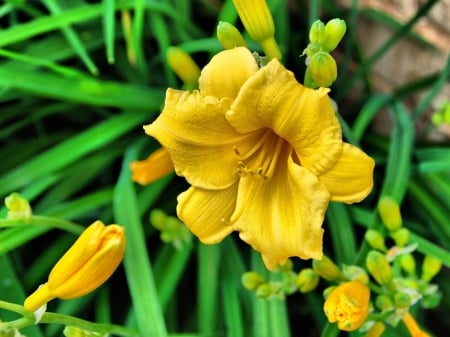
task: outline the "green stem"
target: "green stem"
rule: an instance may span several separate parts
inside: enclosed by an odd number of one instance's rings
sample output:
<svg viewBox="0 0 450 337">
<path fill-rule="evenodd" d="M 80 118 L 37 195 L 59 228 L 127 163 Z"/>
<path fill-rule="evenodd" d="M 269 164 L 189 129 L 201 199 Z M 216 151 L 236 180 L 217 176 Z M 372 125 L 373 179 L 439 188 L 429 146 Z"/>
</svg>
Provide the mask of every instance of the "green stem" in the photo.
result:
<svg viewBox="0 0 450 337">
<path fill-rule="evenodd" d="M 68 232 L 78 235 L 83 231 L 84 227 L 75 223 L 58 218 L 46 216 L 33 215 L 30 219 L 0 219 L 0 228 L 16 227 L 25 226 L 39 226 L 55 228 L 61 229 Z"/>
</svg>

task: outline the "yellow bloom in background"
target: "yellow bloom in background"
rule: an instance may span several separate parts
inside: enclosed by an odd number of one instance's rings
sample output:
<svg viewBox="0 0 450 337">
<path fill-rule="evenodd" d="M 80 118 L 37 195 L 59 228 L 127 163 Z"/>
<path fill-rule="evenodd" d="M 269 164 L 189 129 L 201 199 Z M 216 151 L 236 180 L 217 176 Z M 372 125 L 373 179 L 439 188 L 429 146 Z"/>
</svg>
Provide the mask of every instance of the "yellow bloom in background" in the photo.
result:
<svg viewBox="0 0 450 337">
<path fill-rule="evenodd" d="M 70 299 L 82 296 L 94 290 L 106 281 L 113 273 L 121 261 L 125 250 L 125 238 L 123 226 L 114 225 L 105 226 L 101 221 L 96 221 L 87 228 L 85 230 L 70 248 L 56 264 L 51 271 L 47 282 L 39 287 L 34 293 L 27 297 L 24 303 L 25 310 L 35 311 L 49 301 L 55 298 Z"/>
<path fill-rule="evenodd" d="M 156 138 L 169 152 L 177 174 L 185 177 L 192 186 L 178 197 L 177 215 L 203 243 L 217 243 L 233 231 L 239 231 L 241 238 L 261 253 L 267 267 L 272 270 L 291 256 L 320 259 L 322 255 L 322 223 L 329 200 L 350 203 L 359 202 L 372 190 L 374 161 L 358 148 L 342 141 L 341 128 L 325 89 L 314 90 L 304 87 L 295 80 L 294 75 L 275 59 L 260 69 L 249 50 L 243 47 L 217 53 L 203 70 L 199 82 L 199 91 L 190 92 L 168 89 L 164 109 L 155 122 L 144 127 L 147 134 Z"/>
<path fill-rule="evenodd" d="M 130 168 L 132 172 L 132 180 L 142 185 L 146 185 L 173 172 L 174 168 L 173 163 L 167 150 L 163 148 L 160 148 L 148 156 L 145 160 L 139 161 L 134 161 L 130 163 Z"/>
<path fill-rule="evenodd" d="M 349 282 L 343 283 L 336 287 L 329 295 L 324 304 L 324 311 L 330 323 L 337 323 L 340 330 L 349 331 L 353 331 L 359 328 L 364 322 L 368 314 L 369 310 L 370 290 L 365 284 L 357 280 L 354 280 Z"/>
<path fill-rule="evenodd" d="M 170 67 L 175 73 L 183 82 L 185 86 L 188 86 L 188 88 L 194 88 L 197 84 L 200 73 L 200 69 L 198 66 L 189 54 L 179 47 L 172 46 L 167 49 L 166 55 L 167 61 Z"/>
</svg>

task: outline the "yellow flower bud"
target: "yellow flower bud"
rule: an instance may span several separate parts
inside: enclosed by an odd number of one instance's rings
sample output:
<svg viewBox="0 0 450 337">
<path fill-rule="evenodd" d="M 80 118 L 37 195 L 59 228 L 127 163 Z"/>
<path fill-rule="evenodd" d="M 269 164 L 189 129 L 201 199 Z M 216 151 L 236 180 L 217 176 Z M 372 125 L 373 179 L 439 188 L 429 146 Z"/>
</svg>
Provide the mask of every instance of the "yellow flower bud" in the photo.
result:
<svg viewBox="0 0 450 337">
<path fill-rule="evenodd" d="M 281 53 L 275 40 L 274 37 L 275 28 L 272 16 L 269 8 L 265 0 L 232 0 L 235 6 L 239 16 L 246 30 L 252 39 L 261 45 L 267 57 L 270 59 L 274 58 L 281 59 Z"/>
<path fill-rule="evenodd" d="M 325 50 L 329 52 L 335 49 L 341 40 L 344 35 L 346 31 L 346 25 L 345 21 L 337 18 L 336 18 L 327 22 L 324 28 L 326 38 L 322 45 L 325 49 Z"/>
<path fill-rule="evenodd" d="M 321 44 L 326 41 L 326 37 L 325 26 L 321 20 L 316 20 L 312 25 L 309 32 L 309 37 L 310 41 L 314 43 Z"/>
<path fill-rule="evenodd" d="M 368 332 L 363 336 L 366 337 L 380 337 L 383 333 L 385 330 L 385 325 L 381 322 L 375 322 L 371 327 Z"/>
<path fill-rule="evenodd" d="M 334 289 L 325 301 L 324 306 L 324 311 L 330 323 L 337 322 L 339 330 L 349 331 L 353 331 L 359 328 L 364 322 L 368 314 L 369 310 L 370 291 L 368 287 L 360 281 L 355 280 L 341 284 Z"/>
<path fill-rule="evenodd" d="M 323 254 L 322 259 L 318 260 L 313 260 L 312 267 L 313 265 L 313 269 L 318 275 L 326 280 L 331 281 L 339 281 L 344 279 L 344 275 L 336 264 L 326 256 L 324 255 Z"/>
<path fill-rule="evenodd" d="M 320 279 L 318 275 L 315 273 L 313 269 L 309 268 L 306 268 L 301 270 L 297 277 L 296 282 L 297 287 L 298 287 L 300 292 L 305 293 L 309 292 L 313 290 L 317 287 L 318 284 Z"/>
<path fill-rule="evenodd" d="M 365 234 L 365 238 L 369 245 L 373 248 L 385 252 L 387 251 L 385 244 L 383 235 L 378 231 L 373 229 L 368 229 Z"/>
<path fill-rule="evenodd" d="M 391 267 L 386 257 L 381 253 L 377 251 L 370 251 L 367 256 L 366 261 L 366 265 L 369 272 L 377 282 L 381 285 L 387 286 L 389 289 L 393 289 L 393 275 Z"/>
<path fill-rule="evenodd" d="M 265 281 L 261 275 L 256 272 L 252 271 L 243 274 L 241 278 L 241 281 L 244 287 L 249 290 L 255 290 L 261 285 L 265 283 Z"/>
<path fill-rule="evenodd" d="M 35 311 L 49 301 L 55 298 L 69 299 L 82 296 L 96 289 L 108 279 L 115 270 L 121 261 L 125 250 L 125 237 L 123 227 L 114 224 L 106 226 L 100 221 L 96 221 L 88 227 L 85 230 L 70 248 L 56 264 L 51 271 L 47 283 L 43 284 L 32 294 L 26 298 L 24 305 L 25 309 L 31 311 Z"/>
<path fill-rule="evenodd" d="M 140 161 L 134 161 L 130 163 L 130 168 L 132 172 L 132 180 L 142 185 L 146 185 L 151 183 L 169 174 L 174 171 L 174 165 L 171 159 L 169 154 L 165 148 L 160 148 L 151 154 L 144 160 Z"/>
<path fill-rule="evenodd" d="M 426 255 L 423 262 L 422 267 L 422 274 L 421 279 L 428 283 L 434 277 L 435 277 L 442 267 L 442 262 L 438 259 L 430 255 Z"/>
<path fill-rule="evenodd" d="M 380 200 L 378 204 L 378 210 L 380 214 L 382 220 L 387 229 L 391 231 L 395 231 L 399 229 L 402 225 L 402 220 L 400 212 L 399 204 L 392 198 L 388 196 L 383 196 Z"/>
<path fill-rule="evenodd" d="M 390 235 L 394 240 L 397 247 L 402 247 L 406 246 L 409 240 L 409 230 L 406 228 L 401 228 L 394 231 L 390 232 Z"/>
<path fill-rule="evenodd" d="M 217 27 L 217 37 L 219 41 L 225 49 L 232 49 L 236 47 L 246 47 L 246 43 L 244 39 L 241 34 L 235 26 L 227 22 L 220 21 Z"/>
<path fill-rule="evenodd" d="M 170 67 L 175 73 L 184 83 L 186 86 L 195 87 L 197 86 L 200 75 L 200 69 L 191 56 L 179 47 L 168 47 L 166 53 L 167 61 Z"/>
<path fill-rule="evenodd" d="M 400 256 L 400 265 L 404 271 L 405 271 L 410 275 L 415 275 L 416 269 L 416 263 L 414 258 L 412 254 L 408 253 Z"/>
<path fill-rule="evenodd" d="M 420 328 L 420 327 L 412 315 L 408 312 L 403 316 L 402 320 L 405 325 L 410 333 L 411 337 L 429 337 L 431 336 Z"/>
<path fill-rule="evenodd" d="M 311 56 L 310 58 L 308 67 L 310 72 L 310 75 L 315 84 L 320 87 L 330 87 L 337 77 L 337 66 L 335 61 L 333 57 L 329 54 L 325 52 L 318 52 Z"/>
<path fill-rule="evenodd" d="M 388 295 L 380 294 L 382 295 L 378 295 L 375 299 L 375 306 L 383 312 L 392 310 L 393 308 L 394 310 L 394 304 L 390 297 Z"/>
<path fill-rule="evenodd" d="M 5 205 L 8 209 L 7 218 L 15 220 L 25 220 L 25 221 L 30 219 L 32 215 L 32 211 L 29 202 L 18 193 L 13 193 L 5 198 Z"/>
</svg>

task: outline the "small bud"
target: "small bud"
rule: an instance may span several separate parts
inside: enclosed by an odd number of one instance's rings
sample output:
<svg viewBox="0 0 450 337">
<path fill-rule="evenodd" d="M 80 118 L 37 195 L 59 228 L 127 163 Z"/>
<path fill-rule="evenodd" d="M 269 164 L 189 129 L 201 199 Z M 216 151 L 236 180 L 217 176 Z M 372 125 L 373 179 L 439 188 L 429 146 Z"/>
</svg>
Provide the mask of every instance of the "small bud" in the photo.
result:
<svg viewBox="0 0 450 337">
<path fill-rule="evenodd" d="M 324 311 L 330 323 L 337 322 L 339 330 L 349 331 L 353 331 L 359 328 L 364 322 L 369 312 L 370 289 L 366 285 L 359 281 L 351 281 L 340 284 L 333 290 L 325 301 L 324 306 Z"/>
<path fill-rule="evenodd" d="M 244 287 L 249 290 L 255 290 L 261 285 L 265 283 L 265 281 L 261 275 L 256 272 L 252 271 L 243 274 L 241 278 L 241 281 Z"/>
<path fill-rule="evenodd" d="M 327 256 L 323 255 L 321 260 L 313 260 L 312 264 L 313 268 L 313 269 L 318 275 L 326 280 L 331 281 L 337 281 L 344 280 L 344 276 L 343 274 L 337 265 L 332 261 Z"/>
<path fill-rule="evenodd" d="M 412 276 L 415 275 L 416 271 L 416 263 L 414 258 L 412 254 L 408 253 L 400 256 L 400 265 L 403 270 L 407 273 Z"/>
<path fill-rule="evenodd" d="M 373 229 L 368 229 L 365 234 L 365 238 L 368 243 L 372 248 L 385 252 L 387 251 L 385 244 L 383 235 L 378 231 Z"/>
<path fill-rule="evenodd" d="M 375 306 L 383 312 L 389 311 L 393 309 L 394 309 L 394 304 L 390 297 L 387 295 L 385 295 L 381 294 L 383 295 L 378 295 L 375 299 Z"/>
<path fill-rule="evenodd" d="M 315 84 L 320 87 L 330 87 L 337 77 L 337 67 L 336 63 L 334 59 L 330 54 L 323 52 L 318 52 L 311 56 L 309 62 L 310 75 Z"/>
<path fill-rule="evenodd" d="M 285 263 L 277 266 L 278 271 L 283 272 L 287 272 L 292 271 L 293 267 L 293 263 L 291 259 L 287 259 Z"/>
<path fill-rule="evenodd" d="M 246 47 L 246 43 L 244 39 L 241 34 L 235 26 L 227 22 L 220 21 L 217 27 L 217 37 L 222 46 L 226 49 L 232 49 L 236 47 Z"/>
<path fill-rule="evenodd" d="M 255 295 L 259 298 L 265 299 L 271 297 L 273 294 L 272 290 L 269 284 L 265 283 L 257 287 L 256 290 Z"/>
<path fill-rule="evenodd" d="M 324 28 L 325 30 L 326 40 L 322 44 L 322 45 L 326 51 L 330 52 L 336 48 L 339 43 L 342 39 L 346 31 L 346 25 L 345 21 L 337 18 L 336 18 L 327 22 Z"/>
<path fill-rule="evenodd" d="M 70 299 L 80 297 L 96 289 L 110 277 L 121 261 L 125 250 L 125 236 L 123 227 L 114 224 L 106 226 L 100 221 L 96 221 L 88 227 L 85 230 L 65 254 L 61 258 L 56 264 L 51 271 L 47 283 L 43 284 L 32 294 L 26 298 L 24 305 L 25 309 L 29 311 L 35 311 L 49 301 L 55 298 Z"/>
<path fill-rule="evenodd" d="M 402 220 L 400 212 L 399 204 L 392 198 L 388 196 L 383 196 L 380 200 L 378 204 L 378 210 L 380 214 L 382 220 L 386 228 L 390 231 L 395 231 L 399 229 L 402 225 Z"/>
<path fill-rule="evenodd" d="M 411 300 L 410 296 L 406 293 L 402 292 L 396 292 L 394 296 L 394 301 L 395 307 L 400 309 L 404 309 L 408 308 L 411 304 Z"/>
<path fill-rule="evenodd" d="M 32 211 L 29 202 L 18 193 L 13 193 L 5 198 L 5 205 L 8 209 L 7 218 L 13 220 L 22 220 L 26 221 L 30 219 L 32 215 Z"/>
<path fill-rule="evenodd" d="M 367 256 L 366 261 L 366 265 L 369 272 L 377 282 L 381 285 L 386 286 L 390 289 L 394 288 L 393 287 L 393 275 L 391 267 L 386 257 L 381 253 L 377 251 L 370 251 Z"/>
<path fill-rule="evenodd" d="M 410 233 L 408 229 L 406 228 L 400 228 L 400 229 L 390 232 L 390 235 L 394 240 L 397 247 L 403 247 L 407 245 L 409 241 L 409 235 Z"/>
<path fill-rule="evenodd" d="M 380 322 L 375 322 L 370 328 L 366 334 L 362 337 L 381 337 L 385 329 L 385 327 L 384 323 Z"/>
<path fill-rule="evenodd" d="M 166 53 L 167 61 L 170 67 L 175 73 L 184 83 L 187 86 L 196 87 L 200 76 L 200 69 L 190 55 L 180 48 L 178 47 L 168 47 Z"/>
<path fill-rule="evenodd" d="M 428 282 L 432 281 L 430 280 L 435 277 L 441 269 L 442 267 L 442 262 L 438 259 L 430 255 L 426 255 L 423 262 L 422 267 L 422 274 L 421 279 L 428 283 Z"/>
<path fill-rule="evenodd" d="M 91 331 L 77 327 L 73 326 L 66 326 L 63 331 L 64 336 L 67 337 L 106 337 L 109 335 L 106 333 L 100 333 L 95 331 Z"/>
<path fill-rule="evenodd" d="M 319 44 L 320 45 L 324 43 L 327 37 L 326 35 L 324 23 L 320 20 L 316 20 L 312 25 L 309 32 L 309 40 L 313 43 Z"/>
<path fill-rule="evenodd" d="M 163 230 L 165 227 L 167 216 L 165 212 L 163 210 L 159 209 L 155 209 L 151 211 L 150 216 L 150 221 L 153 226 L 159 230 Z"/>
<path fill-rule="evenodd" d="M 320 279 L 318 275 L 316 274 L 312 268 L 304 268 L 306 269 L 302 269 L 298 275 L 296 280 L 296 284 L 298 288 L 301 293 L 305 293 L 309 292 L 313 290 L 317 287 L 318 284 Z"/>
<path fill-rule="evenodd" d="M 356 280 L 360 281 L 365 284 L 369 284 L 369 277 L 365 270 L 362 268 L 358 266 L 352 265 L 344 265 L 342 270 L 344 275 L 346 279 L 351 280 Z"/>
</svg>

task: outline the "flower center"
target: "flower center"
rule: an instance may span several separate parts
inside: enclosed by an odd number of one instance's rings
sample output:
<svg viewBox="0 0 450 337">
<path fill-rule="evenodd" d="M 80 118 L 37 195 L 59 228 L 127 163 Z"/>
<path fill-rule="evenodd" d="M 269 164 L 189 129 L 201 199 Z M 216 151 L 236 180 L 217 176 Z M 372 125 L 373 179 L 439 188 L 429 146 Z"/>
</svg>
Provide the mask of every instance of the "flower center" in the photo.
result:
<svg viewBox="0 0 450 337">
<path fill-rule="evenodd" d="M 267 179 L 271 177 L 274 173 L 278 158 L 279 158 L 282 151 L 288 144 L 285 140 L 277 135 L 272 130 L 267 129 L 259 140 L 244 153 L 243 153 L 236 147 L 234 147 L 234 152 L 239 160 L 237 169 L 240 176 L 251 175 L 256 175 Z"/>
</svg>

